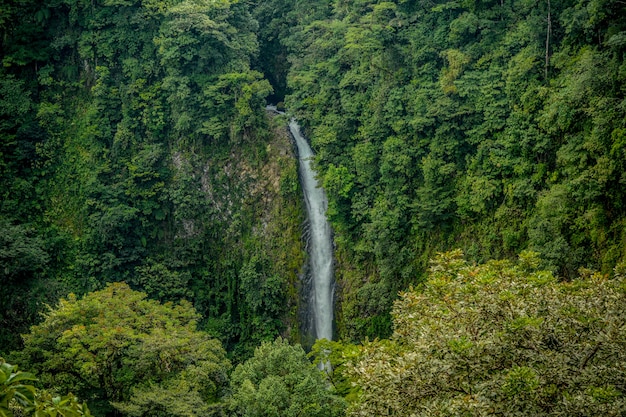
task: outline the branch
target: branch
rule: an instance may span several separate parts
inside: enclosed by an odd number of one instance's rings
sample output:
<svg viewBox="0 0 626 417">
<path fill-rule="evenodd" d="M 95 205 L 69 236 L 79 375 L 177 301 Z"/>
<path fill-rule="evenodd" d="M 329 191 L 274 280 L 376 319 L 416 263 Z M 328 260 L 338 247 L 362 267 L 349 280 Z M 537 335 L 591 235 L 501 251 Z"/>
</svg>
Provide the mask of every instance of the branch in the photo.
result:
<svg viewBox="0 0 626 417">
<path fill-rule="evenodd" d="M 598 344 L 588 353 L 583 361 L 579 367 L 580 370 L 583 370 L 586 366 L 589 361 L 593 358 L 599 350 L 602 344 L 602 342 L 598 342 Z"/>
</svg>

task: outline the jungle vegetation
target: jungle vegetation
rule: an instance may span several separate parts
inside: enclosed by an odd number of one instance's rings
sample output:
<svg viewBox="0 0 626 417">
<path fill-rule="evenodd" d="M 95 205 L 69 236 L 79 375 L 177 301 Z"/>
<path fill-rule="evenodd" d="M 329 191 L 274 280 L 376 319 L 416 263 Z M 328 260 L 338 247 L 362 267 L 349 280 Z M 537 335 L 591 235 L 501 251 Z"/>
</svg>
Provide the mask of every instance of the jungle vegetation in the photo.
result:
<svg viewBox="0 0 626 417">
<path fill-rule="evenodd" d="M 0 17 L 0 357 L 0 415 L 192 416 L 349 415 L 620 415 L 624 413 L 624 263 L 626 259 L 626 5 L 621 0 L 290 0 L 1 0 Z M 270 116 L 264 105 L 279 102 L 300 121 L 316 153 L 315 165 L 327 194 L 335 242 L 337 342 L 317 342 L 308 355 L 301 346 L 299 279 L 305 262 L 305 220 L 294 152 L 282 116 Z M 320 373 L 319 362 L 333 365 Z"/>
</svg>

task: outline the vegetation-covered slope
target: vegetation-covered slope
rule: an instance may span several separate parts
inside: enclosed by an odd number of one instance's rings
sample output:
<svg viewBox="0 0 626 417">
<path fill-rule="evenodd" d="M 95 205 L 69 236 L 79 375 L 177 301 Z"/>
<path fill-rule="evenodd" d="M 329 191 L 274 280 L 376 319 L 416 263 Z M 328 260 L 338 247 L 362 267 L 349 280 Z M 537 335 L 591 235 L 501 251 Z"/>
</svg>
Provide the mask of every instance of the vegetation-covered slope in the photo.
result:
<svg viewBox="0 0 626 417">
<path fill-rule="evenodd" d="M 274 2 L 278 10 L 288 2 L 287 12 L 268 18 L 277 35 L 283 33 L 279 21 L 298 22 L 281 44 L 288 53 L 292 64 L 288 77 L 287 107 L 305 124 L 317 155 L 317 163 L 331 201 L 329 214 L 336 233 L 342 302 L 341 333 L 356 339 L 390 332 L 387 312 L 397 291 L 418 280 L 435 251 L 461 247 L 471 259 L 511 258 L 525 248 L 539 252 L 547 267 L 570 279 L 582 265 L 608 272 L 625 254 L 625 101 L 626 10 L 623 2 L 608 0 L 523 1 L 363 1 Z"/>
<path fill-rule="evenodd" d="M 343 403 L 323 390 L 319 375 L 303 361 L 303 352 L 275 339 L 279 334 L 298 340 L 296 281 L 304 258 L 300 236 L 303 219 L 295 160 L 281 119 L 271 120 L 264 110 L 266 98 L 283 101 L 302 122 L 317 154 L 316 163 L 330 199 L 328 214 L 335 230 L 338 334 L 353 342 L 395 335 L 361 348 L 336 343 L 330 353 L 319 344 L 313 352 L 331 355 L 337 371 L 328 382 L 349 401 L 352 415 L 366 415 L 377 407 L 400 414 L 417 404 L 453 414 L 464 407 L 515 413 L 576 413 L 570 398 L 599 412 L 624 413 L 621 374 L 605 373 L 608 360 L 622 361 L 623 340 L 599 341 L 614 330 L 594 327 L 593 323 L 621 323 L 621 309 L 595 310 L 585 300 L 623 299 L 620 268 L 612 281 L 605 278 L 626 255 L 626 100 L 626 7 L 621 0 L 384 1 L 364 0 L 255 1 L 219 0 L 6 0 L 0 6 L 0 289 L 0 353 L 25 346 L 20 338 L 44 308 L 73 292 L 89 300 L 122 280 L 154 301 L 190 300 L 201 318 L 198 328 L 221 340 L 231 360 L 241 362 L 257 353 L 220 391 L 207 392 L 207 382 L 177 387 L 204 403 L 176 409 L 150 402 L 153 392 L 125 372 L 137 365 L 134 359 L 105 375 L 119 382 L 98 409 L 131 416 L 158 413 L 192 415 L 208 410 L 245 415 L 305 410 L 312 415 L 342 414 Z M 481 320 L 485 334 L 498 334 L 497 344 L 465 334 L 455 338 L 433 333 L 427 348 L 414 341 L 428 329 L 428 311 L 415 308 L 415 302 L 450 311 L 428 292 L 440 284 L 462 303 L 481 291 L 524 312 L 510 320 Z M 425 281 L 428 262 L 437 252 L 461 247 L 469 260 L 444 266 L 450 279 L 406 293 L 391 314 L 396 293 Z M 547 272 L 530 272 L 520 264 L 506 263 L 528 248 L 539 253 Z M 257 372 L 266 356 L 303 369 L 301 382 L 284 377 L 281 366 Z M 66 339 L 38 340 L 31 333 L 21 357 L 34 369 L 43 362 L 23 355 Z M 399 406 L 383 385 L 388 382 L 425 390 L 408 392 Z M 568 319 L 590 338 L 570 344 L 568 331 L 553 322 Z M 537 308 L 507 283 L 540 287 Z M 443 381 L 420 380 L 411 369 L 437 374 L 439 365 L 449 371 Z M 542 355 L 578 359 L 555 370 Z M 329 408 L 306 407 L 300 388 Z M 494 366 L 482 357 L 509 346 Z M 462 329 L 467 323 L 453 316 L 448 331 Z M 522 338 L 536 344 L 529 349 L 508 343 Z M 553 274 L 572 284 L 535 280 Z M 578 386 L 559 378 L 566 374 L 581 378 Z M 254 398 L 267 402 L 267 408 L 249 407 Z M 469 405 L 462 402 L 479 392 L 486 394 Z M 423 392 L 437 392 L 430 403 L 423 403 Z M 472 262 L 505 259 L 476 268 Z M 94 383 L 89 389 L 107 391 L 105 383 Z M 80 336 L 72 349 L 92 342 Z M 174 382 L 154 379 L 155 389 Z M 380 358 L 391 368 L 377 369 Z M 488 290 L 503 285 L 497 296 Z M 60 357 L 73 354 L 59 347 Z"/>
<path fill-rule="evenodd" d="M 302 256 L 298 236 L 300 220 L 294 164 L 273 145 L 262 103 L 273 90 L 258 69 L 277 87 L 273 99 L 285 99 L 308 129 L 330 202 L 329 214 L 335 230 L 339 286 L 339 331 L 352 338 L 390 334 L 390 307 L 397 291 L 419 280 L 435 251 L 461 247 L 472 260 L 513 257 L 523 249 L 538 250 L 547 267 L 571 279 L 582 265 L 607 272 L 624 256 L 624 52 L 624 4 L 611 0 L 517 1 L 495 2 L 267 1 L 263 2 L 151 1 L 17 1 L 4 2 L 0 22 L 3 38 L 1 83 L 2 143 L 2 277 L 11 295 L 3 298 L 2 328 L 17 329 L 34 320 L 42 302 L 52 301 L 71 290 L 82 293 L 122 279 L 160 300 L 191 298 L 209 326 L 235 347 L 241 336 L 254 341 L 242 350 L 250 354 L 255 343 L 294 325 L 293 286 Z M 18 344 L 14 331 L 6 331 L 6 343 Z M 276 239 L 283 228 L 289 231 L 287 240 Z"/>
<path fill-rule="evenodd" d="M 5 293 L 0 310 L 0 352 L 19 345 L 19 336 L 36 318 L 44 303 L 52 303 L 72 290 L 80 294 L 104 287 L 106 282 L 125 281 L 160 301 L 190 299 L 204 318 L 203 324 L 227 343 L 233 355 L 249 355 L 260 340 L 271 340 L 286 331 L 297 334 L 295 286 L 303 255 L 300 240 L 301 213 L 296 169 L 287 135 L 276 135 L 263 107 L 272 87 L 249 64 L 258 52 L 256 37 L 258 26 L 244 3 L 201 1 L 117 1 L 91 2 L 71 1 L 21 2 L 5 2 L 0 28 L 3 36 L 1 83 L 2 143 L 0 226 L 0 275 Z"/>
</svg>

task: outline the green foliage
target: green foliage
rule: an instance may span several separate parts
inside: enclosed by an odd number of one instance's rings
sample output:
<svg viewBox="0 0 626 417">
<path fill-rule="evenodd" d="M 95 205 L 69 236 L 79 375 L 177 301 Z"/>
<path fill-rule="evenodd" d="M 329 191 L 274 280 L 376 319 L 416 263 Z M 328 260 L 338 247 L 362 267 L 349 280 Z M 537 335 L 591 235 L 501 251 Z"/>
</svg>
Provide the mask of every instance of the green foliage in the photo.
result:
<svg viewBox="0 0 626 417">
<path fill-rule="evenodd" d="M 19 344 L 19 333 L 25 331 L 33 320 L 37 318 L 41 302 L 52 301 L 57 294 L 54 285 L 50 285 L 42 292 L 40 275 L 47 270 L 51 260 L 49 252 L 53 248 L 50 241 L 45 241 L 44 237 L 32 225 L 22 224 L 9 220 L 0 214 L 0 286 L 3 290 L 3 296 L 0 302 L 0 352 L 8 353 L 11 348 Z"/>
<path fill-rule="evenodd" d="M 43 239 L 39 236 L 35 235 L 35 230 L 24 225 L 13 225 L 8 219 L 0 218 L 0 281 L 5 285 L 9 285 L 17 278 L 33 271 L 36 271 L 45 265 L 49 260 L 49 256 L 44 247 Z"/>
<path fill-rule="evenodd" d="M 283 335 L 297 338 L 297 276 L 303 259 L 299 225 L 302 219 L 295 168 L 285 141 L 276 141 L 263 109 L 265 97 L 285 101 L 289 110 L 301 120 L 316 152 L 319 177 L 327 189 L 337 251 L 338 329 L 351 340 L 391 334 L 390 309 L 398 291 L 421 281 L 434 252 L 460 246 L 472 260 L 507 259 L 527 248 L 540 252 L 543 266 L 572 280 L 583 265 L 607 273 L 624 258 L 626 213 L 624 186 L 626 167 L 624 4 L 617 0 L 538 2 L 440 2 L 340 0 L 286 1 L 125 0 L 105 2 L 6 0 L 0 9 L 0 220 L 0 279 L 11 284 L 0 306 L 0 351 L 20 346 L 16 336 L 35 320 L 42 305 L 71 290 L 79 294 L 103 288 L 107 283 L 124 281 L 164 302 L 188 297 L 203 317 L 202 324 L 224 340 L 233 358 L 246 359 L 259 342 Z"/>
<path fill-rule="evenodd" d="M 155 299 L 172 301 L 183 298 L 188 298 L 193 295 L 189 287 L 189 282 L 191 278 L 189 271 L 182 271 L 172 270 L 162 263 L 155 261 L 147 261 L 144 265 L 137 267 L 135 277 L 129 281 L 131 284 L 136 285 L 144 290 L 149 297 Z"/>
<path fill-rule="evenodd" d="M 292 6 L 304 16 L 308 8 L 325 11 L 296 20 L 296 26 L 282 42 L 291 54 L 286 105 L 306 127 L 316 153 L 316 163 L 329 191 L 329 213 L 338 246 L 347 253 L 336 274 L 344 293 L 339 328 L 349 328 L 368 307 L 354 297 L 359 287 L 384 286 L 393 298 L 398 290 L 420 281 L 434 252 L 461 246 L 472 260 L 513 258 L 520 250 L 531 249 L 540 252 L 545 267 L 572 279 L 583 264 L 608 273 L 624 255 L 624 236 L 620 231 L 626 214 L 623 203 L 622 146 L 624 82 L 623 4 L 615 1 L 597 2 L 562 1 L 533 4 L 517 0 L 510 2 L 443 2 L 438 4 L 422 2 L 334 1 Z M 348 336 L 357 340 L 368 334 L 366 325 Z"/>
<path fill-rule="evenodd" d="M 263 326 L 267 328 L 254 333 L 263 340 L 275 337 L 280 326 L 278 319 L 284 314 L 287 304 L 284 296 L 283 283 L 279 275 L 267 273 L 270 271 L 268 263 L 269 259 L 262 260 L 257 256 L 253 256 L 244 266 L 240 272 L 240 292 L 243 296 L 243 306 L 247 307 L 257 326 Z"/>
<path fill-rule="evenodd" d="M 81 404 L 74 395 L 56 396 L 45 390 L 40 390 L 28 383 L 37 381 L 33 374 L 17 370 L 18 366 L 7 363 L 0 357 L 0 415 L 4 417 L 21 416 L 27 414 L 36 417 L 54 417 L 58 416 L 67 417 L 92 416 L 85 402 Z"/>
<path fill-rule="evenodd" d="M 360 348 L 356 345 L 334 341 L 329 341 L 326 339 L 320 339 L 315 342 L 308 356 L 312 358 L 315 363 L 323 365 L 323 371 L 330 384 L 335 392 L 343 397 L 349 402 L 356 400 L 358 392 L 358 388 L 348 376 L 347 371 L 350 363 L 357 358 L 360 353 Z"/>
<path fill-rule="evenodd" d="M 189 415 L 190 408 L 201 414 L 223 395 L 230 366 L 220 342 L 195 329 L 198 315 L 188 302 L 162 304 L 146 298 L 145 294 L 131 290 L 126 284 L 110 284 L 103 290 L 91 293 L 80 299 L 72 295 L 61 301 L 58 307 L 47 312 L 44 322 L 33 327 L 30 334 L 24 336 L 25 349 L 18 354 L 23 362 L 36 371 L 43 385 L 74 392 L 87 399 L 94 411 L 100 414 L 113 407 L 134 416 L 157 415 Z"/>
<path fill-rule="evenodd" d="M 13 406 L 27 407 L 33 403 L 35 398 L 35 387 L 27 383 L 37 380 L 32 374 L 18 371 L 16 365 L 10 365 L 0 358 L 0 415 L 12 417 L 13 415 L 11 408 L 16 408 Z"/>
<path fill-rule="evenodd" d="M 344 416 L 344 402 L 329 391 L 321 372 L 308 360 L 304 351 L 299 345 L 293 346 L 279 337 L 273 342 L 264 342 L 255 351 L 254 356 L 236 368 L 231 377 L 232 396 L 229 400 L 230 407 L 234 415 L 250 417 L 270 416 L 274 417 L 283 416 L 289 417 L 296 416 Z"/>
<path fill-rule="evenodd" d="M 64 396 L 54 395 L 47 391 L 39 391 L 31 408 L 27 409 L 27 412 L 31 412 L 33 417 L 55 417 L 59 416 L 66 417 L 92 416 L 87 404 L 83 402 L 81 403 L 77 397 L 72 394 L 69 394 Z"/>
<path fill-rule="evenodd" d="M 0 305 L 0 351 L 20 348 L 19 334 L 37 319 L 42 306 L 71 291 L 79 295 L 105 287 L 106 283 L 124 281 L 161 301 L 191 300 L 202 315 L 202 326 L 215 330 L 237 357 L 248 357 L 259 340 L 272 340 L 287 328 L 295 329 L 296 301 L 286 301 L 288 292 L 294 293 L 301 253 L 298 231 L 300 217 L 295 164 L 280 143 L 281 154 L 269 152 L 271 140 L 264 98 L 273 90 L 262 74 L 250 68 L 258 53 L 257 26 L 246 2 L 232 1 L 136 0 L 87 3 L 71 0 L 58 2 L 9 1 L 0 10 L 1 58 L 5 65 L 0 74 L 0 227 L 6 232 L 0 246 L 0 280 L 11 280 L 10 295 Z M 264 274 L 270 275 L 277 308 L 262 311 L 250 308 L 239 276 L 261 247 L 273 249 L 264 254 Z M 274 225 L 288 231 L 289 238 L 276 245 Z M 272 186 L 290 173 L 281 197 Z M 253 201 L 262 194 L 263 207 Z"/>
<path fill-rule="evenodd" d="M 422 287 L 402 293 L 393 310 L 394 332 L 391 340 L 367 342 L 345 367 L 347 374 L 359 388 L 358 400 L 350 406 L 351 415 L 568 415 L 623 415 L 626 406 L 620 370 L 623 366 L 626 340 L 621 329 L 626 314 L 623 275 L 617 274 L 612 278 L 593 272 L 589 278 L 559 283 L 549 271 L 536 269 L 540 259 L 535 254 L 524 252 L 518 261 L 491 261 L 480 266 L 463 260 L 461 251 L 441 254 L 431 262 L 429 279 Z"/>
</svg>

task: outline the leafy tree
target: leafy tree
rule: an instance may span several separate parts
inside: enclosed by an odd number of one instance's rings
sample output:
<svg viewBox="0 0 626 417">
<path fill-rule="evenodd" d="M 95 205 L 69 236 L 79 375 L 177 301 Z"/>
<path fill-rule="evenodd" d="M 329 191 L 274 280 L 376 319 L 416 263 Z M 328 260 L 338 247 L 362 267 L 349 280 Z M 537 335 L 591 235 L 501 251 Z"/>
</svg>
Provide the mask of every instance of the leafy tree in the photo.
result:
<svg viewBox="0 0 626 417">
<path fill-rule="evenodd" d="M 7 352 L 20 344 L 19 333 L 27 330 L 32 321 L 37 317 L 40 303 L 49 300 L 54 300 L 56 292 L 51 284 L 47 286 L 47 293 L 43 293 L 36 290 L 37 284 L 42 282 L 40 277 L 50 261 L 48 249 L 49 242 L 45 242 L 34 227 L 23 224 L 16 224 L 0 214 L 0 286 L 4 291 L 4 296 L 0 301 L 0 352 Z"/>
<path fill-rule="evenodd" d="M 43 239 L 39 236 L 35 236 L 35 230 L 24 225 L 14 225 L 6 218 L 0 217 L 0 281 L 4 285 L 8 285 L 17 278 L 27 273 L 31 273 L 39 269 L 48 262 L 49 256 L 45 249 Z"/>
<path fill-rule="evenodd" d="M 89 409 L 85 403 L 80 403 L 74 395 L 56 396 L 47 391 L 38 389 L 29 383 L 37 381 L 33 374 L 19 371 L 17 366 L 6 363 L 4 359 L 0 358 L 0 416 L 7 417 L 21 416 L 27 414 L 36 417 L 54 417 L 58 416 L 67 417 L 91 416 Z"/>
<path fill-rule="evenodd" d="M 351 362 L 359 357 L 361 351 L 359 346 L 353 344 L 336 341 L 330 341 L 326 339 L 319 339 L 314 344 L 308 356 L 314 359 L 314 363 L 320 364 L 324 364 L 323 371 L 330 384 L 335 392 L 343 397 L 349 402 L 356 400 L 359 389 L 348 376 L 347 370 Z"/>
<path fill-rule="evenodd" d="M 34 401 L 35 395 L 35 387 L 27 383 L 37 380 L 32 374 L 23 372 L 17 370 L 17 366 L 6 363 L 4 359 L 0 358 L 0 415 L 5 416 L 13 416 L 12 408 L 16 406 L 26 407 L 31 405 Z"/>
<path fill-rule="evenodd" d="M 252 334 L 244 333 L 244 337 L 254 340 L 254 347 L 258 346 L 259 342 L 273 340 L 279 335 L 283 325 L 279 318 L 285 313 L 288 303 L 284 289 L 285 284 L 278 274 L 269 274 L 269 260 L 254 255 L 244 266 L 240 272 L 240 291 L 242 298 L 240 305 L 240 313 L 250 315 L 246 318 L 251 322 L 248 326 Z"/>
<path fill-rule="evenodd" d="M 36 394 L 35 400 L 32 407 L 26 409 L 26 412 L 32 413 L 33 417 L 59 417 L 57 416 L 67 417 L 92 416 L 92 415 L 86 403 L 80 402 L 78 398 L 72 394 L 69 394 L 64 396 L 54 395 L 47 391 L 43 390 L 39 390 Z"/>
<path fill-rule="evenodd" d="M 491 261 L 481 266 L 467 262 L 459 250 L 441 254 L 431 262 L 429 279 L 422 287 L 404 292 L 394 306 L 394 334 L 391 339 L 364 343 L 359 356 L 347 365 L 347 373 L 359 387 L 358 401 L 350 407 L 350 414 L 355 416 L 506 415 L 569 416 L 598 415 L 622 416 L 626 409 L 626 397 L 624 393 L 623 370 L 626 365 L 626 338 L 622 330 L 626 314 L 626 296 L 623 266 L 616 270 L 613 277 L 587 271 L 585 278 L 567 282 L 558 282 L 551 272 L 538 269 L 540 261 L 533 253 L 523 252 L 518 261 Z"/>
<path fill-rule="evenodd" d="M 321 372 L 308 360 L 304 351 L 299 345 L 293 346 L 279 337 L 273 342 L 265 342 L 255 350 L 254 356 L 236 368 L 231 377 L 232 395 L 229 400 L 230 407 L 234 415 L 245 417 L 270 417 L 321 416 L 328 417 L 344 415 L 344 402 L 329 390 Z"/>
<path fill-rule="evenodd" d="M 162 304 L 146 298 L 145 294 L 131 290 L 126 284 L 117 283 L 79 299 L 72 294 L 66 299 L 61 300 L 58 307 L 49 311 L 41 324 L 33 327 L 30 333 L 24 336 L 25 349 L 17 355 L 38 374 L 43 385 L 73 392 L 88 400 L 96 414 L 112 413 L 112 407 L 134 416 L 179 415 L 201 415 L 220 399 L 226 386 L 230 364 L 219 342 L 196 329 L 197 314 L 188 302 Z"/>
</svg>

